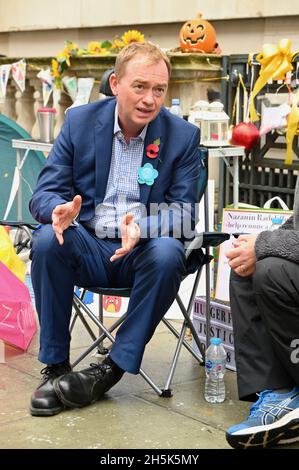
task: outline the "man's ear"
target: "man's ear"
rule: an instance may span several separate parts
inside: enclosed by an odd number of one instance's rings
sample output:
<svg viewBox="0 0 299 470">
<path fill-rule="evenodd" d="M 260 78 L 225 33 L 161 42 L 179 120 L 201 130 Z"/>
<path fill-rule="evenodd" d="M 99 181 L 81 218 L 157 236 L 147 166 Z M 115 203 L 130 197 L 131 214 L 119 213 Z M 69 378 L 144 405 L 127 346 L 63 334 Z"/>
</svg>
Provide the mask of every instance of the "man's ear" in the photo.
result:
<svg viewBox="0 0 299 470">
<path fill-rule="evenodd" d="M 110 87 L 112 91 L 113 95 L 117 96 L 117 90 L 118 80 L 115 73 L 112 73 L 109 78 L 109 81 Z"/>
</svg>

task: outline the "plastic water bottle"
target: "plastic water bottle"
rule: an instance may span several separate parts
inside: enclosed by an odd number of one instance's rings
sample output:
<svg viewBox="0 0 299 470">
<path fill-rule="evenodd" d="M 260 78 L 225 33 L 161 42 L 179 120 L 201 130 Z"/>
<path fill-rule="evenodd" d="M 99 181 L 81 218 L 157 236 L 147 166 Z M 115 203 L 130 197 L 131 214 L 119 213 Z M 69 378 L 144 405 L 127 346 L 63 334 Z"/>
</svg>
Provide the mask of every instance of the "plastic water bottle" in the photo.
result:
<svg viewBox="0 0 299 470">
<path fill-rule="evenodd" d="M 183 114 L 180 105 L 180 100 L 177 98 L 173 98 L 171 104 L 172 104 L 169 110 L 171 113 L 180 117 L 183 117 Z"/>
<path fill-rule="evenodd" d="M 206 352 L 206 358 L 205 369 L 206 373 L 205 392 L 205 401 L 212 403 L 222 403 L 225 399 L 225 387 L 224 376 L 226 368 L 226 353 L 222 344 L 220 343 L 222 342 L 220 338 L 212 338 L 209 346 Z"/>
</svg>

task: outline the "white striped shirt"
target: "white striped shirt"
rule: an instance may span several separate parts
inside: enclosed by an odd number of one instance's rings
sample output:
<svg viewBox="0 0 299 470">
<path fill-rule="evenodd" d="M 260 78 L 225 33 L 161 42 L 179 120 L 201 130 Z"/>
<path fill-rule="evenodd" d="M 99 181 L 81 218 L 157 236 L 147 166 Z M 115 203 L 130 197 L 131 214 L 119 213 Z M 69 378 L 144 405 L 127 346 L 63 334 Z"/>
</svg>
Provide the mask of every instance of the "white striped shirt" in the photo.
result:
<svg viewBox="0 0 299 470">
<path fill-rule="evenodd" d="M 137 223 L 141 216 L 140 189 L 138 181 L 138 169 L 142 164 L 144 145 L 144 141 L 148 126 L 145 126 L 141 133 L 136 137 L 132 137 L 128 143 L 126 142 L 123 134 L 118 122 L 118 112 L 116 105 L 115 112 L 114 131 L 110 169 L 105 196 L 103 202 L 97 207 L 95 216 L 85 225 L 90 228 L 94 229 L 96 234 L 100 238 L 118 236 L 118 231 L 122 218 L 128 213 L 132 213 Z"/>
</svg>

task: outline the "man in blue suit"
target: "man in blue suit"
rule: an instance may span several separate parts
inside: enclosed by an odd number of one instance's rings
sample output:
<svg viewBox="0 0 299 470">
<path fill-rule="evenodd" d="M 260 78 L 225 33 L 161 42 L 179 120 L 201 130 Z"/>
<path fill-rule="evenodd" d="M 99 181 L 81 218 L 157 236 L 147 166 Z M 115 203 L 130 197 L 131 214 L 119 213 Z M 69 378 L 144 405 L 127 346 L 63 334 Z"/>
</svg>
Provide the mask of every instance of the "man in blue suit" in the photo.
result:
<svg viewBox="0 0 299 470">
<path fill-rule="evenodd" d="M 198 128 L 171 114 L 162 106 L 166 95 L 170 72 L 170 64 L 167 57 L 158 47 L 148 43 L 134 43 L 124 48 L 117 58 L 114 72 L 110 78 L 110 85 L 115 97 L 69 110 L 60 134 L 39 177 L 37 187 L 30 202 L 31 214 L 44 225 L 34 233 L 32 248 L 32 279 L 41 328 L 39 360 L 47 365 L 42 371 L 43 379 L 31 398 L 31 414 L 37 416 L 55 415 L 68 406 L 83 406 L 96 401 L 120 379 L 124 372 L 138 374 L 145 347 L 159 322 L 172 304 L 186 270 L 184 252 L 184 242 L 192 237 L 196 221 L 195 211 L 199 173 L 198 156 L 199 134 Z M 69 357 L 70 336 L 69 329 L 74 286 L 132 287 L 126 319 L 119 329 L 109 355 L 102 364 L 94 365 L 80 372 L 71 372 Z"/>
</svg>

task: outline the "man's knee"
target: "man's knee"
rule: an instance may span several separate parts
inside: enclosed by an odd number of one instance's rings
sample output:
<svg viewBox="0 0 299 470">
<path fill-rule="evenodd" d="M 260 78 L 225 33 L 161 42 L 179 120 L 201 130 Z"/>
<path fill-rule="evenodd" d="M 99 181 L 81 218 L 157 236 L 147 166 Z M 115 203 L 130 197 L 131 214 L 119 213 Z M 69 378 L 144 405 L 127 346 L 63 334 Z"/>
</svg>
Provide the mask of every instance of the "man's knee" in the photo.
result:
<svg viewBox="0 0 299 470">
<path fill-rule="evenodd" d="M 147 242 L 144 248 L 145 249 L 144 254 L 146 253 L 150 262 L 155 264 L 156 268 L 163 270 L 163 271 L 171 269 L 183 269 L 184 265 L 185 256 L 184 255 L 184 247 L 180 240 L 170 237 L 162 237 L 158 238 L 154 238 Z"/>
<path fill-rule="evenodd" d="M 51 224 L 46 224 L 48 225 L 43 225 L 34 232 L 32 240 L 32 245 L 31 256 L 41 255 L 45 255 L 50 256 L 54 254 L 63 252 L 68 249 L 68 246 L 71 240 L 70 234 L 68 233 L 69 229 L 65 231 L 63 235 L 64 239 L 64 245 L 59 245 L 58 241 L 54 232 Z"/>
<path fill-rule="evenodd" d="M 52 251 L 53 247 L 55 247 L 56 242 L 58 243 L 54 232 L 51 224 L 41 226 L 34 232 L 31 245 L 32 247 L 32 254 Z"/>
<path fill-rule="evenodd" d="M 284 276 L 283 273 L 283 265 L 288 262 L 282 258 L 272 257 L 268 257 L 261 260 L 257 261 L 256 266 L 256 270 L 253 277 L 253 281 L 254 289 L 260 293 L 266 291 L 270 288 L 278 285 Z"/>
</svg>

